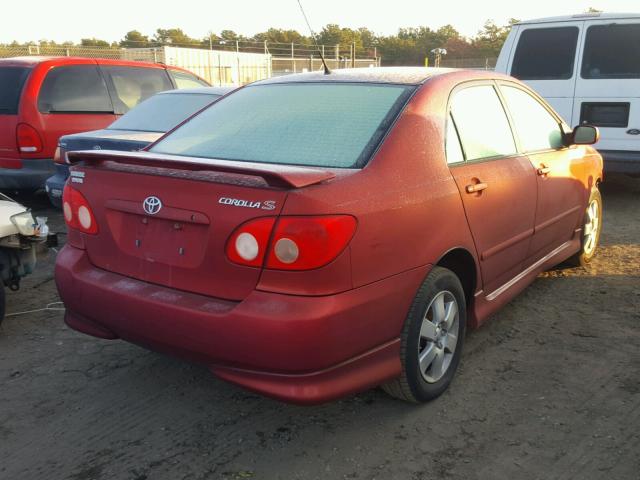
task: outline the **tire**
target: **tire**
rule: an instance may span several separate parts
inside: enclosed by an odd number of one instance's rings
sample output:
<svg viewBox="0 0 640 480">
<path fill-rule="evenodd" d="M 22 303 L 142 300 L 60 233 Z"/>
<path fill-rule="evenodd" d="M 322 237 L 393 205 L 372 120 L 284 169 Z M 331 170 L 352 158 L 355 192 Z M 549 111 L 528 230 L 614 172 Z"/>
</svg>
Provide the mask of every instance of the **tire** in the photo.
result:
<svg viewBox="0 0 640 480">
<path fill-rule="evenodd" d="M 1 325 L 4 319 L 5 315 L 5 305 L 6 307 L 5 290 L 4 286 L 0 281 L 0 325 Z"/>
<path fill-rule="evenodd" d="M 401 356 L 402 372 L 400 377 L 381 386 L 391 396 L 413 403 L 423 403 L 434 399 L 443 393 L 452 381 L 460 360 L 466 327 L 466 307 L 464 290 L 458 277 L 450 270 L 440 267 L 434 267 L 417 292 L 405 321 L 401 335 Z"/>
<path fill-rule="evenodd" d="M 566 261 L 568 265 L 573 267 L 586 266 L 595 256 L 599 242 L 600 235 L 602 227 L 602 200 L 601 195 L 597 187 L 593 187 L 585 212 L 582 227 L 582 233 L 580 250 Z"/>
</svg>

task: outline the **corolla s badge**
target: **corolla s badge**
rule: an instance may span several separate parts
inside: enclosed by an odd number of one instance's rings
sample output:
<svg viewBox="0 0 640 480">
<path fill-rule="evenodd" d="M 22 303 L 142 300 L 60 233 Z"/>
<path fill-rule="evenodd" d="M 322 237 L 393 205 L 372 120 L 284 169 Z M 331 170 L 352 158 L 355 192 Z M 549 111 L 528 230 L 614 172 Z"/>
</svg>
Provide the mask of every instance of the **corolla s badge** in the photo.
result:
<svg viewBox="0 0 640 480">
<path fill-rule="evenodd" d="M 150 215 L 155 215 L 161 210 L 162 206 L 162 202 L 158 197 L 154 196 L 148 196 L 143 202 L 143 208 L 146 213 Z"/>
</svg>

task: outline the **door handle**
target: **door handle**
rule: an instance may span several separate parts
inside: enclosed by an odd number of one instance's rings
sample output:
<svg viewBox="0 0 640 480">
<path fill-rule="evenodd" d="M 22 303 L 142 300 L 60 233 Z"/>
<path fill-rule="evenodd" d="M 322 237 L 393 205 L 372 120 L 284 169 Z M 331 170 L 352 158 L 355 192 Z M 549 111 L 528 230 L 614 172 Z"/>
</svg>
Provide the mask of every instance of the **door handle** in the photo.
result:
<svg viewBox="0 0 640 480">
<path fill-rule="evenodd" d="M 541 176 L 547 175 L 551 170 L 551 168 L 544 165 L 537 169 L 537 174 Z"/>
<path fill-rule="evenodd" d="M 471 194 L 480 192 L 488 188 L 488 184 L 484 183 L 481 182 L 476 184 L 467 185 L 465 189 L 467 193 Z"/>
</svg>

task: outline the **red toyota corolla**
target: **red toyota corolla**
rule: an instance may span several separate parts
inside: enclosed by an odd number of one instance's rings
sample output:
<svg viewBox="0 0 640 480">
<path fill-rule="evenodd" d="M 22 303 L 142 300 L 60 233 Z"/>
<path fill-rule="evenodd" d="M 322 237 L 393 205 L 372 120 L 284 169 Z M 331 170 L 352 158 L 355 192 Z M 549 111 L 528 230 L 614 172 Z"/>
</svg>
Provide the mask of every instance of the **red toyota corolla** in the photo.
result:
<svg viewBox="0 0 640 480">
<path fill-rule="evenodd" d="M 433 398 L 446 390 L 459 364 L 466 327 L 477 327 L 530 283 L 540 271 L 566 260 L 582 265 L 594 256 L 601 227 L 602 202 L 597 186 L 602 179 L 602 159 L 591 146 L 599 136 L 595 127 L 579 126 L 572 131 L 538 95 L 517 80 L 496 73 L 415 68 L 380 68 L 294 75 L 258 82 L 234 92 L 170 132 L 144 152 L 81 152 L 69 154 L 73 167 L 64 194 L 64 213 L 69 229 L 68 242 L 57 258 L 56 282 L 67 309 L 65 319 L 72 328 L 102 338 L 118 338 L 208 364 L 215 375 L 255 391 L 289 402 L 308 404 L 324 402 L 379 385 L 394 396 L 419 403 Z"/>
</svg>

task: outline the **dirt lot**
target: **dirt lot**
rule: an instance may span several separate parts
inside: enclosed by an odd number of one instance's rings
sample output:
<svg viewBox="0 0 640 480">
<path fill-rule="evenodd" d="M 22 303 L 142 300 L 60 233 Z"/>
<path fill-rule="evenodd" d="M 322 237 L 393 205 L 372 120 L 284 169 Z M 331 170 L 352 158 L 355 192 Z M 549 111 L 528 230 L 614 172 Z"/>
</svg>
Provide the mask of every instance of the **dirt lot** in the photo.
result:
<svg viewBox="0 0 640 480">
<path fill-rule="evenodd" d="M 605 221 L 599 258 L 587 269 L 554 270 L 541 275 L 536 282 L 481 329 L 469 334 L 458 377 L 445 395 L 426 406 L 413 406 L 397 401 L 376 390 L 324 406 L 309 408 L 289 406 L 252 394 L 213 378 L 205 367 L 186 363 L 121 342 L 103 341 L 76 333 L 65 327 L 60 310 L 8 317 L 0 330 L 0 480 L 52 479 L 312 479 L 319 478 L 398 479 L 460 478 L 465 479 L 640 479 L 640 180 L 611 177 L 604 186 Z M 38 308 L 57 300 L 52 268 L 56 253 L 42 256 L 38 273 L 24 281 L 21 291 L 8 294 L 8 313 Z M 35 210 L 47 209 L 54 227 L 63 228 L 60 216 L 33 198 Z"/>
</svg>

